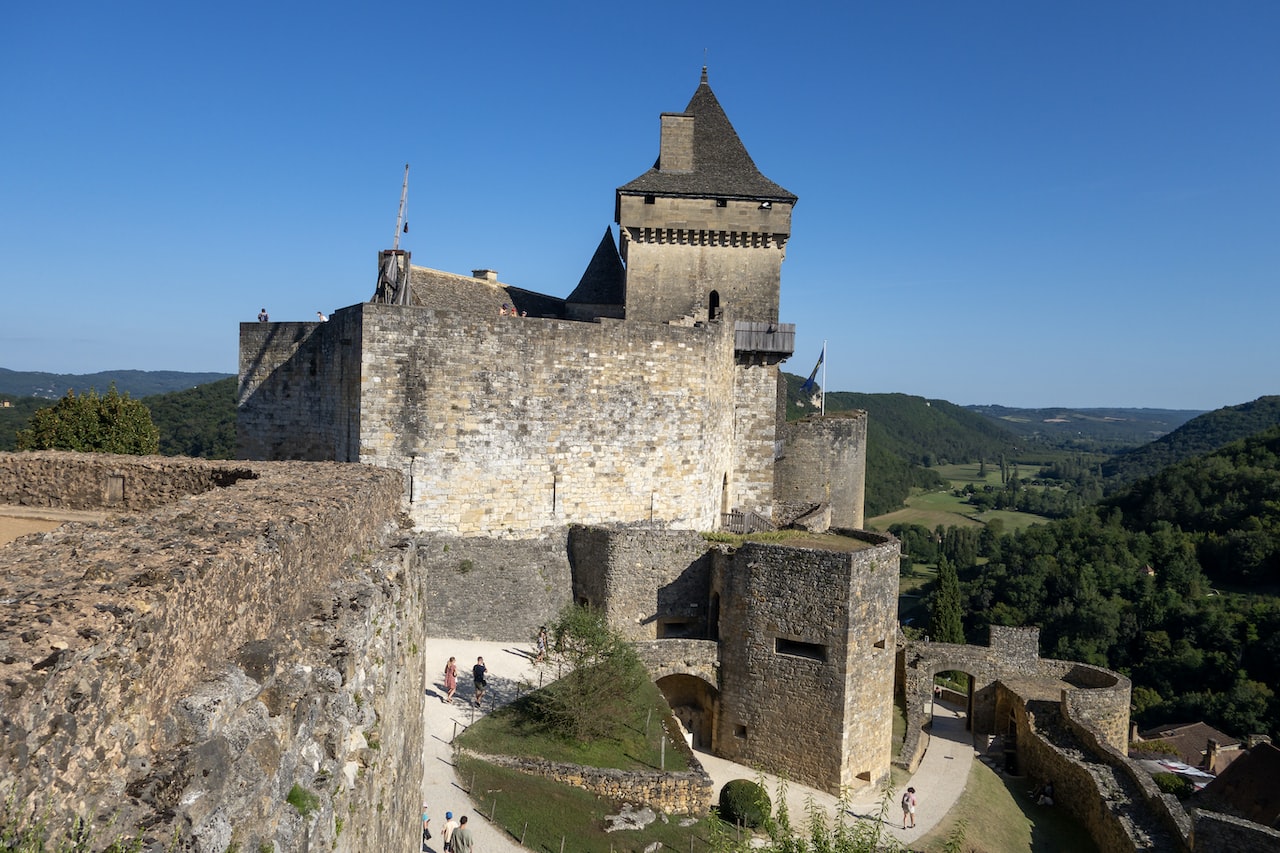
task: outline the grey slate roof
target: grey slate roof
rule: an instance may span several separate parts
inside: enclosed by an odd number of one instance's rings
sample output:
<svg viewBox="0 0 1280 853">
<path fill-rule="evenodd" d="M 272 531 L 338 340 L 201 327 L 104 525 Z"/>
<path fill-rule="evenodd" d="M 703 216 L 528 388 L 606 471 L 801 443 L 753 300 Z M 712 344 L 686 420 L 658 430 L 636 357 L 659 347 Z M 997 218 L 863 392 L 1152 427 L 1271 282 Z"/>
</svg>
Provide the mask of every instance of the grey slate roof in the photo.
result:
<svg viewBox="0 0 1280 853">
<path fill-rule="evenodd" d="M 565 302 L 573 304 L 612 305 L 623 305 L 625 300 L 625 271 L 611 229 L 607 227 L 603 237 L 578 284 Z"/>
<path fill-rule="evenodd" d="M 708 84 L 706 71 L 704 67 L 701 81 L 683 114 L 694 116 L 694 168 L 692 172 L 662 172 L 658 161 L 653 168 L 618 189 L 619 193 L 687 196 L 744 198 L 784 202 L 794 204 L 798 198 L 760 173 Z"/>
</svg>

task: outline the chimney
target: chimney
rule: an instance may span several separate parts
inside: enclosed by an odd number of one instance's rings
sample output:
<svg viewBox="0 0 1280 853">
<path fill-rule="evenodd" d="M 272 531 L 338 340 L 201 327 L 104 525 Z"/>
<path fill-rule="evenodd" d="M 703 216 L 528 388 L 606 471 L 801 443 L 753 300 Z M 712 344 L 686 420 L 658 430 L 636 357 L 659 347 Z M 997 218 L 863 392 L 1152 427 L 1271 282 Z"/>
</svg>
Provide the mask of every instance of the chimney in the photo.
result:
<svg viewBox="0 0 1280 853">
<path fill-rule="evenodd" d="M 661 118 L 661 134 L 659 164 L 659 170 L 663 172 L 691 172 L 694 168 L 693 143 L 694 133 L 694 117 L 683 113 L 662 113 Z"/>
<path fill-rule="evenodd" d="M 1207 741 L 1204 769 L 1209 772 L 1215 772 L 1214 769 L 1219 748 L 1219 744 L 1216 739 L 1210 738 Z"/>
<path fill-rule="evenodd" d="M 474 278 L 495 282 L 498 281 L 498 272 L 490 269 L 476 269 L 471 272 Z"/>
</svg>

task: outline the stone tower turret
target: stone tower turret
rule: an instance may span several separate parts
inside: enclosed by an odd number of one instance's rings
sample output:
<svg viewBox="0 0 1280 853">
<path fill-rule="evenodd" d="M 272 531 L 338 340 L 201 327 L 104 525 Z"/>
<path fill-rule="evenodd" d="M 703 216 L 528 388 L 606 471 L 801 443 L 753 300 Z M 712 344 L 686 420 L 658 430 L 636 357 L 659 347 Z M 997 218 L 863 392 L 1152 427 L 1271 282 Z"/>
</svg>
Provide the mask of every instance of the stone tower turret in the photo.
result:
<svg viewBox="0 0 1280 853">
<path fill-rule="evenodd" d="M 798 197 L 761 175 L 710 88 L 704 66 L 700 84 L 683 113 L 662 113 L 660 154 L 653 168 L 616 190 L 616 220 L 620 226 L 621 252 L 626 264 L 626 319 L 662 322 L 721 318 L 768 323 L 778 322 L 780 269 L 790 232 L 791 212 Z"/>
</svg>

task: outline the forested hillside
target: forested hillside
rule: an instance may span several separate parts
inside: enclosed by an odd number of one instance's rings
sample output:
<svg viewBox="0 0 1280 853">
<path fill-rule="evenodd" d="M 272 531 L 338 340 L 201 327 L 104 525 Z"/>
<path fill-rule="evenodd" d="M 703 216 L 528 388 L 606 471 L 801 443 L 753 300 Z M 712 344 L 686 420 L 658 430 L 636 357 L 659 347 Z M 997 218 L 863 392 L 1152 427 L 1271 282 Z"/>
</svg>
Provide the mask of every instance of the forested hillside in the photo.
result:
<svg viewBox="0 0 1280 853">
<path fill-rule="evenodd" d="M 988 459 L 994 461 L 1006 456 L 1012 458 L 1018 451 L 1018 438 L 985 417 L 948 402 L 900 394 L 864 394 L 852 392 L 831 392 L 826 395 L 826 412 L 831 413 L 860 409 L 868 412 L 868 440 L 866 486 L 866 516 L 871 517 L 898 509 L 914 487 L 938 488 L 946 485 L 927 465 Z M 818 413 L 812 395 L 799 393 L 802 377 L 784 374 L 787 381 L 789 420 Z"/>
<path fill-rule="evenodd" d="M 1211 452 L 1231 442 L 1245 438 L 1280 424 L 1280 396 L 1263 396 L 1252 402 L 1222 408 L 1196 417 L 1169 435 L 1116 456 L 1103 466 L 1103 476 L 1115 481 L 1129 482 L 1138 478 L 1152 476 L 1168 466 L 1197 455 Z"/>
<path fill-rule="evenodd" d="M 1144 444 L 1170 433 L 1203 412 L 1199 411 L 1143 408 L 1080 408 L 1058 407 L 1031 409 L 992 405 L 969 405 L 964 408 L 984 415 L 1027 441 L 1060 448 L 1093 453 L 1113 453 Z"/>
<path fill-rule="evenodd" d="M 148 397 L 143 402 L 150 408 L 153 420 L 160 432 L 160 454 L 165 455 L 181 455 L 214 459 L 234 459 L 236 439 L 235 431 L 236 409 L 235 405 L 236 377 L 230 377 L 186 390 Z"/>
<path fill-rule="evenodd" d="M 200 372 L 120 370 L 99 372 L 91 374 L 61 374 L 33 371 L 15 371 L 0 367 L 0 395 L 8 397 L 38 397 L 50 400 L 61 399 L 69 389 L 83 394 L 92 389 L 104 394 L 113 383 L 118 392 L 136 399 L 157 394 L 192 388 L 198 385 L 226 378 L 230 374 Z"/>
<path fill-rule="evenodd" d="M 1043 653 L 1057 658 L 1082 660 L 1124 671 L 1134 680 L 1135 720 L 1142 724 L 1204 720 L 1233 734 L 1266 733 L 1280 738 L 1280 596 L 1280 465 L 1279 427 L 1176 466 L 1154 478 L 1141 481 L 1111 501 L 1064 519 L 1003 536 L 955 528 L 943 540 L 943 556 L 957 566 L 962 578 L 968 638 L 981 642 L 989 624 L 1041 626 Z"/>
</svg>

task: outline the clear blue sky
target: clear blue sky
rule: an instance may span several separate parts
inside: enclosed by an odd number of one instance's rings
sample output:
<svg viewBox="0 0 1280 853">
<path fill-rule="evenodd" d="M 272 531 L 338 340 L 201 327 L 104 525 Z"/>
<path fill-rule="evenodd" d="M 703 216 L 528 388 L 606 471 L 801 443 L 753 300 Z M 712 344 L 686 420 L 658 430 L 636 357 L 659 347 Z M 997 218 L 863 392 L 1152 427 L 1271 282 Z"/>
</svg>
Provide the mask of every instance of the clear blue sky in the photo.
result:
<svg viewBox="0 0 1280 853">
<path fill-rule="evenodd" d="M 509 283 L 563 297 L 574 287 L 612 215 L 615 188 L 642 173 L 657 157 L 659 112 L 684 109 L 707 57 L 711 85 L 762 172 L 800 197 L 783 273 L 783 320 L 798 324 L 797 353 L 784 369 L 806 375 L 828 339 L 828 389 L 916 394 L 966 404 L 1128 406 L 1212 409 L 1280 391 L 1280 2 L 888 2 L 873 3 L 100 3 L 8 3 L 0 17 L 0 368 L 78 373 L 121 368 L 236 372 L 237 325 L 267 306 L 274 320 L 301 319 L 370 298 L 378 250 L 391 243 L 404 163 L 412 164 L 407 237 L 415 263 L 457 272 L 493 267 Z"/>
</svg>

